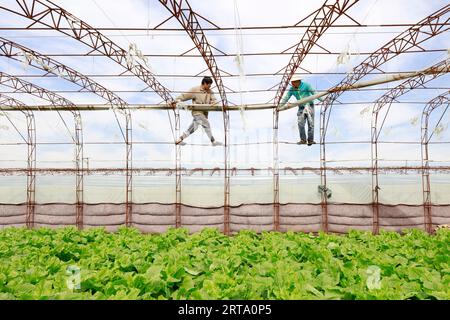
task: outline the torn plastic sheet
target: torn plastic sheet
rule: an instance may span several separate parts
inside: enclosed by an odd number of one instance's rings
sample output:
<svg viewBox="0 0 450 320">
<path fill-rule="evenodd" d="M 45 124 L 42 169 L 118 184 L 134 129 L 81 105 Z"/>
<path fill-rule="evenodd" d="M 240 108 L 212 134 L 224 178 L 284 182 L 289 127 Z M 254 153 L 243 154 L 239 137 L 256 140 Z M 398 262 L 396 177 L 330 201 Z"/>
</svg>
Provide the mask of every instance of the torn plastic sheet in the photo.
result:
<svg viewBox="0 0 450 320">
<path fill-rule="evenodd" d="M 443 132 L 446 131 L 449 125 L 449 123 L 443 124 L 442 123 L 440 124 L 436 127 L 434 131 L 436 135 L 438 138 L 439 139 L 443 138 L 442 137 Z"/>
<path fill-rule="evenodd" d="M 125 58 L 128 68 L 130 69 L 136 65 L 137 64 L 137 60 L 140 59 L 149 70 L 150 72 L 154 73 L 154 71 L 150 65 L 148 61 L 148 59 L 137 46 L 137 44 L 135 43 L 130 43 L 129 47 L 129 51 L 127 53 Z"/>
<path fill-rule="evenodd" d="M 413 126 L 417 126 L 419 119 L 417 116 L 410 119 L 410 124 Z"/>
</svg>

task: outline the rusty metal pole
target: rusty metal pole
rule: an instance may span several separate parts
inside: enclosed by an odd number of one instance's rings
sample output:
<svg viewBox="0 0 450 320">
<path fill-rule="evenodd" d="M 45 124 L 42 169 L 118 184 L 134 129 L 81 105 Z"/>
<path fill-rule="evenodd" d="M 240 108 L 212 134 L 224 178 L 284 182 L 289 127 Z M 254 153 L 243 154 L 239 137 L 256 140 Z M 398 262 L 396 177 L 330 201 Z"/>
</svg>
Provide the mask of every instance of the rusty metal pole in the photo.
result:
<svg viewBox="0 0 450 320">
<path fill-rule="evenodd" d="M 175 190 L 176 194 L 175 211 L 175 224 L 177 228 L 181 226 L 181 190 L 182 186 L 181 171 L 181 145 L 175 143 L 175 172 L 176 186 Z M 180 118 L 179 111 L 178 108 L 175 112 L 175 127 L 176 137 L 180 136 Z"/>
<path fill-rule="evenodd" d="M 372 200 L 373 222 L 373 233 L 378 235 L 379 231 L 379 207 L 380 209 L 379 200 L 379 195 L 378 166 L 378 133 L 377 128 L 378 116 L 378 112 L 372 112 L 371 129 L 371 162 L 372 194 Z"/>
<path fill-rule="evenodd" d="M 27 123 L 28 141 L 27 145 L 28 149 L 28 154 L 27 165 L 28 167 L 27 174 L 27 227 L 32 228 L 34 225 L 35 199 L 36 179 L 36 127 L 34 115 L 32 112 L 27 113 Z"/>
<path fill-rule="evenodd" d="M 274 206 L 274 226 L 277 231 L 279 227 L 279 193 L 278 142 L 278 113 L 280 110 L 280 103 L 290 80 L 306 56 L 319 39 L 332 24 L 351 7 L 359 1 L 357 0 L 335 0 L 333 1 L 326 1 L 316 13 L 313 20 L 301 39 L 296 48 L 294 53 L 285 69 L 285 72 L 277 91 L 274 102 L 276 107 L 274 111 L 273 138 L 273 148 L 274 170 L 273 178 Z M 324 231 L 327 231 L 326 227 L 327 223 L 322 223 Z M 321 142 L 321 147 L 325 147 Z M 325 200 L 325 208 L 326 206 L 326 198 Z"/>
<path fill-rule="evenodd" d="M 273 111 L 273 142 L 272 140 L 273 148 L 273 198 L 274 211 L 273 215 L 274 231 L 279 231 L 280 219 L 280 211 L 279 188 L 279 153 L 278 132 L 279 112 L 276 107 Z"/>
<path fill-rule="evenodd" d="M 83 194 L 84 182 L 83 175 L 84 177 L 83 162 L 83 136 L 81 115 L 80 115 L 79 111 L 74 113 L 75 129 L 75 142 L 76 140 L 75 149 L 75 155 L 76 177 L 76 224 L 79 229 L 83 229 Z"/>
<path fill-rule="evenodd" d="M 421 146 L 422 168 L 423 205 L 424 209 L 424 221 L 425 231 L 429 233 L 433 233 L 432 222 L 432 212 L 431 191 L 430 176 L 429 153 L 429 149 L 428 144 L 436 129 L 439 125 L 443 117 L 447 111 L 450 105 L 450 91 L 447 91 L 431 100 L 424 108 L 422 115 L 421 126 Z M 429 119 L 431 112 L 435 110 L 438 107 L 445 104 L 446 106 L 441 116 L 431 134 L 431 135 L 428 134 L 429 130 Z"/>
<path fill-rule="evenodd" d="M 328 232 L 328 205 L 327 192 L 326 194 L 327 188 L 327 178 L 326 171 L 327 173 L 326 160 L 326 150 L 325 129 L 326 125 L 325 110 L 324 106 L 322 104 L 320 112 L 320 154 L 320 170 L 321 184 L 323 191 L 321 194 L 321 206 L 322 210 L 321 223 L 322 229 L 324 232 Z"/>
<path fill-rule="evenodd" d="M 428 140 L 428 128 L 429 112 L 426 111 L 427 105 L 423 112 L 422 116 L 421 139 L 421 145 L 422 171 L 422 188 L 423 196 L 424 218 L 424 227 L 426 232 L 431 233 L 431 192 L 429 166 Z"/>
<path fill-rule="evenodd" d="M 133 162 L 132 161 L 132 121 L 131 114 L 128 110 L 125 114 L 126 126 L 125 145 L 126 143 L 126 226 L 128 227 L 132 226 L 132 205 L 133 201 L 132 194 L 132 176 L 133 178 L 132 171 L 133 167 L 132 166 Z"/>
<path fill-rule="evenodd" d="M 36 172 L 36 125 L 33 111 L 25 110 L 26 104 L 8 96 L 0 94 L 0 105 L 6 105 L 20 111 L 25 115 L 27 124 L 27 138 L 24 140 L 27 145 L 27 168 L 26 170 L 27 182 L 26 215 L 26 226 L 31 229 L 34 225 L 35 200 Z M 8 116 L 8 120 L 12 123 L 12 122 Z M 18 133 L 22 136 L 19 130 Z"/>
<path fill-rule="evenodd" d="M 187 0 L 160 0 L 159 2 L 176 18 L 186 31 L 200 53 L 208 67 L 216 84 L 221 98 L 224 129 L 224 216 L 224 234 L 230 234 L 230 150 L 229 131 L 230 129 L 228 107 L 228 100 L 226 96 L 226 91 L 222 79 L 221 72 L 217 65 L 212 49 L 197 18 L 197 14 L 192 9 Z"/>
</svg>

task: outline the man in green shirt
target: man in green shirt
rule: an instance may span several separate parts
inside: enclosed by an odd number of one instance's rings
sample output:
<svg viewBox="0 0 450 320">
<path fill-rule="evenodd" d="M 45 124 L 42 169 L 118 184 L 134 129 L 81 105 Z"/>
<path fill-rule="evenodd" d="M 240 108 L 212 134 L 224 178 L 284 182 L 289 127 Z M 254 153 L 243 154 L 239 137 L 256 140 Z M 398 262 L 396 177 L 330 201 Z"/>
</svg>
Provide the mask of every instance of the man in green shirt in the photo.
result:
<svg viewBox="0 0 450 320">
<path fill-rule="evenodd" d="M 315 143 L 314 138 L 314 102 L 312 101 L 305 105 L 299 105 L 297 114 L 298 120 L 298 125 L 300 140 L 297 144 L 306 144 L 310 146 Z M 280 104 L 280 107 L 284 106 L 293 95 L 298 100 L 315 94 L 314 90 L 311 85 L 303 81 L 301 77 L 295 74 L 291 79 L 291 86 Z M 308 124 L 308 137 L 306 137 L 305 128 L 306 121 Z"/>
</svg>

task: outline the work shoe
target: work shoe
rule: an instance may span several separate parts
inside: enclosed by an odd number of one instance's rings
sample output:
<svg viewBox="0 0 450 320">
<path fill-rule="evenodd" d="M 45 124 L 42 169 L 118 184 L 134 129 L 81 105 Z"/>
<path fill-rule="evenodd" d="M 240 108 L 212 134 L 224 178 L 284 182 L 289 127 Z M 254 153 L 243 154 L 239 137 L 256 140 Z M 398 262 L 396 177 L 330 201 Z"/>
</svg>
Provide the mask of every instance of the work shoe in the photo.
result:
<svg viewBox="0 0 450 320">
<path fill-rule="evenodd" d="M 179 139 L 175 142 L 175 144 L 183 146 L 183 145 L 187 145 L 186 144 L 183 140 Z"/>
<path fill-rule="evenodd" d="M 310 145 L 315 144 L 317 143 L 314 141 L 308 141 L 307 145 L 308 143 L 308 146 L 312 146 Z"/>
<path fill-rule="evenodd" d="M 303 144 L 307 144 L 307 141 L 305 140 L 299 140 L 301 141 L 297 142 L 297 144 L 302 145 Z"/>
<path fill-rule="evenodd" d="M 215 140 L 215 141 L 212 142 L 212 145 L 215 146 L 222 146 L 223 144 L 224 143 Z"/>
</svg>

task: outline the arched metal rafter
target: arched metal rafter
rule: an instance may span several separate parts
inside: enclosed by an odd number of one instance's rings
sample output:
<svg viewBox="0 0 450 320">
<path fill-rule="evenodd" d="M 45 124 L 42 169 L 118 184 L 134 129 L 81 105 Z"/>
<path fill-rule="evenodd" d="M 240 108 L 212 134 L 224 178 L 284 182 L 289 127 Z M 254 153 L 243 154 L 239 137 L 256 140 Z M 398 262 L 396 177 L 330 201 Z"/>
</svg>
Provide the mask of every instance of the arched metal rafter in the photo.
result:
<svg viewBox="0 0 450 320">
<path fill-rule="evenodd" d="M 389 113 L 391 105 L 397 98 L 406 93 L 417 88 L 424 87 L 425 84 L 434 79 L 445 74 L 450 66 L 450 57 L 428 68 L 428 70 L 436 70 L 436 73 L 418 75 L 403 82 L 399 85 L 385 93 L 384 95 L 377 99 L 372 109 L 371 142 L 372 180 L 372 195 L 373 217 L 373 231 L 376 235 L 379 231 L 379 193 L 378 168 L 378 141 L 381 130 L 385 120 Z M 380 111 L 386 106 L 388 106 L 388 110 L 386 112 L 380 128 L 378 128 L 378 119 Z"/>
<path fill-rule="evenodd" d="M 73 103 L 63 97 L 43 88 L 21 79 L 9 75 L 3 72 L 0 72 L 0 84 L 12 88 L 17 92 L 23 92 L 40 98 L 49 101 L 52 105 L 61 106 L 66 106 L 68 111 L 72 113 L 74 117 L 75 129 L 75 135 L 73 135 L 68 128 L 70 134 L 75 144 L 75 155 L 76 177 L 76 212 L 77 226 L 81 227 L 82 223 L 83 209 L 83 142 L 82 125 L 81 116 L 78 110 L 75 110 Z M 34 223 L 34 217 L 30 217 L 29 227 L 33 227 Z M 58 113 L 63 121 L 64 120 L 58 110 Z"/>
<path fill-rule="evenodd" d="M 131 61 L 127 58 L 128 52 L 85 22 L 79 19 L 67 11 L 53 3 L 47 0 L 15 0 L 18 5 L 18 11 L 0 5 L 0 9 L 28 18 L 35 21 L 26 28 L 32 29 L 32 26 L 38 23 L 50 28 L 58 31 L 83 43 L 92 49 L 87 55 L 95 51 L 99 52 L 121 65 L 145 83 L 157 93 L 168 104 L 174 102 L 169 90 L 159 83 L 150 71 L 138 61 Z M 131 226 L 132 178 L 132 139 L 131 116 L 130 111 L 123 107 L 126 119 L 126 129 L 125 140 L 127 148 L 127 160 L 126 164 L 127 180 L 127 193 L 126 224 Z M 174 118 L 178 119 L 176 113 Z"/>
<path fill-rule="evenodd" d="M 2 111 L 2 115 L 5 116 L 8 121 L 13 127 L 15 130 L 21 137 L 26 144 L 29 139 L 24 137 L 24 136 L 17 127 L 13 120 L 9 117 L 9 115 L 6 111 L 17 110 L 21 111 L 26 117 L 29 110 L 24 111 L 24 109 L 18 107 L 26 106 L 25 105 L 25 104 L 15 99 L 4 94 L 0 93 L 0 111 Z"/>
<path fill-rule="evenodd" d="M 308 28 L 305 32 L 302 38 L 298 44 L 289 62 L 286 67 L 281 81 L 278 87 L 274 102 L 275 106 L 278 108 L 284 93 L 288 85 L 290 80 L 306 56 L 317 42 L 319 39 L 326 31 L 337 19 L 348 11 L 348 10 L 360 0 L 334 0 L 332 1 L 326 1 L 317 12 Z"/>
<path fill-rule="evenodd" d="M 131 114 L 127 108 L 127 103 L 116 94 L 88 77 L 65 65 L 53 59 L 7 39 L 0 38 L 0 52 L 3 52 L 6 57 L 13 59 L 17 61 L 24 62 L 19 57 L 24 55 L 25 62 L 39 69 L 45 71 L 47 75 L 51 73 L 57 75 L 66 80 L 76 84 L 85 89 L 101 97 L 109 102 L 113 107 L 113 111 L 126 145 L 126 197 L 125 201 L 126 209 L 126 224 L 131 226 L 132 200 L 132 135 Z M 124 132 L 118 118 L 116 109 L 125 116 L 126 127 Z"/>
<path fill-rule="evenodd" d="M 26 203 L 27 207 L 26 216 L 26 223 L 27 227 L 32 227 L 34 222 L 35 202 L 35 190 L 36 182 L 35 184 L 36 172 L 36 128 L 34 114 L 33 112 L 25 109 L 26 105 L 22 102 L 6 95 L 0 94 L 0 105 L 9 106 L 20 110 L 25 115 L 27 123 L 27 137 L 25 140 L 28 149 L 27 168 L 27 198 Z"/>
<path fill-rule="evenodd" d="M 7 11 L 35 21 L 26 28 L 31 30 L 34 24 L 40 24 L 60 32 L 83 43 L 93 49 L 85 55 L 97 51 L 121 65 L 144 82 L 169 104 L 173 101 L 169 90 L 159 83 L 151 72 L 137 60 L 132 62 L 127 59 L 128 52 L 117 45 L 111 40 L 85 22 L 81 20 L 57 5 L 47 0 L 15 0 L 19 7 L 17 11 L 0 5 L 0 8 Z"/>
<path fill-rule="evenodd" d="M 221 73 L 216 63 L 214 55 L 195 13 L 187 1 L 179 0 L 160 0 L 160 3 L 164 5 L 179 22 L 186 31 L 196 46 L 208 67 L 214 79 L 221 98 L 224 127 L 224 142 L 225 146 L 224 165 L 224 233 L 229 235 L 230 231 L 230 170 L 229 129 L 229 115 L 227 110 L 228 104 L 225 88 L 223 84 Z M 181 176 L 177 169 L 177 205 L 179 201 L 178 197 L 181 190 Z M 180 220 L 180 212 L 177 210 L 178 224 Z M 180 149 L 177 145 L 177 155 Z"/>
<path fill-rule="evenodd" d="M 379 69 L 381 65 L 398 55 L 411 49 L 416 48 L 422 49 L 420 44 L 439 34 L 444 32 L 449 29 L 448 23 L 450 19 L 450 4 L 435 12 L 400 34 L 368 57 L 363 62 L 353 69 L 351 73 L 333 88 L 344 88 L 353 84 L 375 69 Z M 334 92 L 327 96 L 322 105 L 320 115 L 320 153 L 321 183 L 323 188 L 327 191 L 326 169 L 326 152 L 325 143 L 328 124 L 333 104 L 344 91 L 340 90 Z M 325 191 L 322 195 L 322 222 L 324 231 L 328 231 L 328 219 L 327 196 Z"/>
<path fill-rule="evenodd" d="M 19 62 L 27 64 L 46 72 L 45 76 L 49 74 L 53 74 L 78 85 L 83 89 L 85 89 L 103 98 L 109 102 L 114 106 L 113 110 L 122 134 L 125 139 L 125 137 L 121 125 L 117 117 L 115 109 L 117 105 L 121 110 L 128 104 L 124 101 L 113 92 L 105 88 L 88 77 L 64 65 L 53 59 L 12 41 L 4 38 L 0 38 L 0 52 L 2 52 L 4 56 L 15 60 Z"/>
<path fill-rule="evenodd" d="M 431 100 L 424 108 L 421 121 L 421 146 L 422 168 L 423 203 L 424 209 L 424 220 L 425 230 L 430 233 L 434 232 L 432 226 L 433 224 L 432 218 L 431 197 L 430 170 L 429 159 L 429 151 L 428 144 L 436 129 L 439 125 L 444 115 L 447 111 L 450 105 L 450 91 L 448 91 Z M 429 136 L 429 118 L 431 113 L 438 107 L 443 105 L 446 105 L 441 117 L 436 124 L 434 129 Z"/>
<path fill-rule="evenodd" d="M 273 111 L 273 160 L 274 172 L 273 177 L 274 203 L 274 229 L 279 230 L 279 161 L 278 138 L 279 105 L 290 80 L 304 59 L 319 39 L 336 20 L 355 4 L 360 0 L 335 0 L 333 1 L 326 1 L 321 8 L 317 10 L 315 15 L 311 23 L 298 44 L 288 64 L 285 68 L 284 74 L 278 87 L 274 102 L 275 107 Z"/>
</svg>

